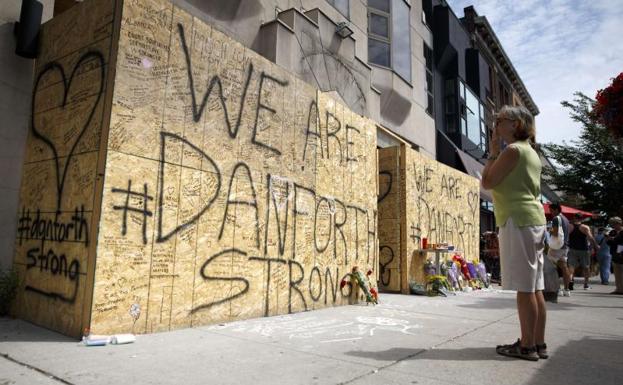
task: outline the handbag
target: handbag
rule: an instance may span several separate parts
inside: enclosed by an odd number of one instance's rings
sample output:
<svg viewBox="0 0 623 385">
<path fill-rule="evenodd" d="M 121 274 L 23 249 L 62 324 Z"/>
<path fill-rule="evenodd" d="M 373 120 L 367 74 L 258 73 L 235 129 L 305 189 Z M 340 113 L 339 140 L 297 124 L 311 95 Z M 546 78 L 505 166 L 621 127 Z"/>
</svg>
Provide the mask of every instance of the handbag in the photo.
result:
<svg viewBox="0 0 623 385">
<path fill-rule="evenodd" d="M 554 250 L 559 250 L 563 248 L 564 246 L 564 234 L 563 223 L 562 218 L 557 217 L 559 222 L 558 229 L 558 235 L 553 235 L 553 233 L 550 237 L 549 243 L 549 247 Z"/>
</svg>

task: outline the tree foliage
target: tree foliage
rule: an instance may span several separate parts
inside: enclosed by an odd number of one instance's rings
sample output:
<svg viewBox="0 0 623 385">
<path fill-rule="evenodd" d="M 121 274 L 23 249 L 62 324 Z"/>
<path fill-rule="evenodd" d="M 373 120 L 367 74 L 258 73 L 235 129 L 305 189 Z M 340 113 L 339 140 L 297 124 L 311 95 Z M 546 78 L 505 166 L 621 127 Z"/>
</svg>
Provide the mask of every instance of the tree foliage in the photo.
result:
<svg viewBox="0 0 623 385">
<path fill-rule="evenodd" d="M 620 138 L 613 137 L 609 131 L 597 120 L 592 112 L 595 101 L 581 93 L 576 93 L 573 102 L 563 101 L 562 105 L 570 110 L 571 118 L 582 125 L 582 130 L 578 140 L 573 140 L 569 144 L 564 141 L 560 144 L 549 143 L 541 146 L 546 156 L 555 161 L 558 167 L 554 169 L 545 169 L 544 172 L 551 177 L 551 183 L 568 196 L 578 196 L 582 198 L 581 208 L 587 210 L 598 210 L 606 212 L 610 216 L 623 214 L 623 144 Z"/>
</svg>

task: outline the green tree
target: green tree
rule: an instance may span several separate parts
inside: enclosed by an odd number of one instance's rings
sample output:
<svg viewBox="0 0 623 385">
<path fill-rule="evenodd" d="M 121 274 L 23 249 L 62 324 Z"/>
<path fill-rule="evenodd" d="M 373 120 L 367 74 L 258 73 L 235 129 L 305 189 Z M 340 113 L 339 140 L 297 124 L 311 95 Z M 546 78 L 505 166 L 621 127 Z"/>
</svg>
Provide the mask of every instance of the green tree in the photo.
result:
<svg viewBox="0 0 623 385">
<path fill-rule="evenodd" d="M 582 130 L 578 140 L 572 140 L 569 145 L 565 140 L 560 144 L 547 143 L 541 146 L 544 153 L 558 165 L 557 169 L 543 170 L 551 179 L 551 183 L 566 194 L 581 196 L 582 200 L 581 208 L 589 210 L 600 210 L 606 212 L 609 216 L 623 214 L 623 145 L 621 139 L 613 137 L 603 125 L 599 123 L 592 112 L 596 101 L 579 92 L 575 95 L 574 102 L 562 101 L 562 105 L 570 110 L 571 118 L 582 125 Z"/>
</svg>

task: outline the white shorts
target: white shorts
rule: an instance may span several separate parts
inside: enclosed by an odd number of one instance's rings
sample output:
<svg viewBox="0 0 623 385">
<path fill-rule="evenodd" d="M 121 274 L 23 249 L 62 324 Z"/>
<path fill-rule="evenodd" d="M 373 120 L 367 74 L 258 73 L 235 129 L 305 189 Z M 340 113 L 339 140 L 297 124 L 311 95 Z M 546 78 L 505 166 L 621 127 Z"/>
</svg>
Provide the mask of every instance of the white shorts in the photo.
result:
<svg viewBox="0 0 623 385">
<path fill-rule="evenodd" d="M 544 289 L 543 266 L 543 254 L 546 228 L 545 225 L 535 226 L 517 227 L 511 218 L 508 219 L 504 227 L 500 227 L 499 234 L 500 258 L 502 282 L 503 289 L 508 290 L 515 290 L 519 292 L 534 292 Z"/>
<path fill-rule="evenodd" d="M 548 254 L 548 258 L 555 264 L 556 264 L 560 261 L 564 262 L 566 265 L 567 261 L 567 254 L 569 249 L 566 246 L 561 249 L 556 250 L 551 248 L 549 249 Z"/>
</svg>

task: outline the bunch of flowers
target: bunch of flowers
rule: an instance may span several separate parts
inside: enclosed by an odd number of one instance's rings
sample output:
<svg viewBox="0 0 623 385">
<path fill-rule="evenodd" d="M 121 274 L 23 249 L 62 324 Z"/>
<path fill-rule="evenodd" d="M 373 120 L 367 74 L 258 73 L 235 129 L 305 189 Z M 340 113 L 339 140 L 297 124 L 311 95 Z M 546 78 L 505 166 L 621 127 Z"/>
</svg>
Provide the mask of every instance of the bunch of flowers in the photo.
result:
<svg viewBox="0 0 623 385">
<path fill-rule="evenodd" d="M 349 274 L 345 278 L 341 280 L 340 284 L 340 288 L 343 288 L 347 285 L 351 286 L 352 291 L 352 283 L 356 282 L 363 292 L 365 296 L 367 304 L 368 303 L 378 304 L 378 291 L 373 286 L 370 278 L 373 273 L 371 269 L 368 270 L 365 276 L 359 270 L 357 266 L 354 266 Z"/>
<path fill-rule="evenodd" d="M 446 292 L 447 293 L 453 291 L 453 290 L 446 277 L 442 275 L 429 275 L 426 277 L 427 283 L 426 288 L 428 296 L 433 296 L 438 295 L 447 296 Z"/>
<path fill-rule="evenodd" d="M 597 92 L 596 98 L 596 102 L 593 108 L 592 113 L 596 120 L 603 125 L 616 137 L 623 138 L 623 71 L 615 78 L 609 86 Z"/>
</svg>

